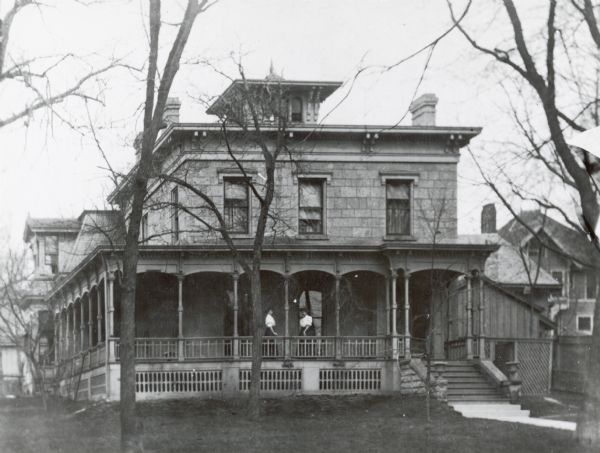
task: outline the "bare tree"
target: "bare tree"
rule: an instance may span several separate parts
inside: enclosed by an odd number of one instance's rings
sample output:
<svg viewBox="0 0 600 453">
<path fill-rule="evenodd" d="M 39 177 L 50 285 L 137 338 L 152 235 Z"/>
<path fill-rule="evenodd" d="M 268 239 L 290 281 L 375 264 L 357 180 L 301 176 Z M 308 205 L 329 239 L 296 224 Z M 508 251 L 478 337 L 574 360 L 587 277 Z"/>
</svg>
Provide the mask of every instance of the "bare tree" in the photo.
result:
<svg viewBox="0 0 600 453">
<path fill-rule="evenodd" d="M 149 58 L 147 74 L 142 138 L 139 163 L 132 173 L 130 181 L 130 196 L 128 205 L 120 207 L 127 215 L 128 224 L 123 255 L 123 263 L 120 353 L 121 369 L 120 397 L 121 441 L 122 451 L 143 451 L 141 423 L 137 420 L 135 397 L 135 304 L 137 266 L 139 254 L 139 234 L 144 202 L 147 195 L 147 184 L 152 171 L 152 155 L 159 131 L 162 127 L 163 115 L 170 90 L 179 68 L 181 57 L 197 16 L 213 4 L 207 0 L 188 0 L 184 15 L 178 27 L 176 38 L 172 44 L 160 78 L 157 83 L 158 69 L 159 39 L 161 23 L 161 0 L 149 0 Z"/>
<path fill-rule="evenodd" d="M 508 69 L 508 74 L 534 107 L 538 106 L 546 124 L 534 124 L 526 113 L 515 114 L 517 125 L 525 140 L 526 159 L 537 162 L 573 195 L 573 202 L 581 213 L 580 224 L 572 221 L 571 217 L 560 203 L 536 192 L 530 186 L 515 184 L 514 178 L 500 170 L 499 176 L 507 176 L 509 192 L 524 200 L 536 203 L 541 208 L 551 210 L 590 240 L 592 254 L 597 253 L 600 247 L 594 228 L 599 219 L 600 207 L 599 191 L 594 175 L 597 171 L 598 164 L 592 156 L 567 144 L 566 134 L 570 131 L 581 131 L 598 122 L 598 52 L 600 48 L 599 24 L 594 11 L 596 7 L 591 0 L 573 0 L 559 4 L 556 0 L 545 1 L 538 9 L 546 9 L 546 20 L 542 30 L 527 34 L 528 16 L 519 11 L 512 0 L 502 0 L 507 28 L 511 33 L 506 43 L 481 44 L 462 22 L 457 27 L 471 46 L 497 63 L 499 67 Z M 586 398 L 583 410 L 578 421 L 577 438 L 584 443 L 600 444 L 600 390 L 595 379 L 600 373 L 600 300 L 596 300 L 591 358 L 587 373 Z M 487 177 L 486 181 L 515 217 L 520 218 L 498 184 L 498 178 Z M 452 2 L 448 0 L 451 17 L 456 22 Z M 501 21 L 499 14 L 493 21 Z"/>
<path fill-rule="evenodd" d="M 26 362 L 23 366 L 29 368 L 33 378 L 33 391 L 40 394 L 45 410 L 47 406 L 47 392 L 52 381 L 47 381 L 45 366 L 50 363 L 54 352 L 50 340 L 53 336 L 53 327 L 51 309 L 44 301 L 37 299 L 33 302 L 28 301 L 27 295 L 31 292 L 33 283 L 28 272 L 28 258 L 25 252 L 19 253 L 10 250 L 0 263 L 0 334 L 9 340 L 25 356 Z"/>
<path fill-rule="evenodd" d="M 0 117 L 0 128 L 22 121 L 27 122 L 36 111 L 46 109 L 63 121 L 70 121 L 54 108 L 69 98 L 76 97 L 85 100 L 99 101 L 97 94 L 92 94 L 89 85 L 101 75 L 122 64 L 115 59 L 95 68 L 72 53 L 56 55 L 32 55 L 22 56 L 10 51 L 11 34 L 16 21 L 27 16 L 24 11 L 36 8 L 43 14 L 43 8 L 50 6 L 45 2 L 34 0 L 13 0 L 3 17 L 0 17 L 0 89 L 7 93 L 19 93 L 19 98 L 8 103 L 2 102 L 5 108 L 9 103 L 9 107 Z M 66 84 L 57 82 L 64 82 L 64 68 L 70 68 L 69 73 L 79 73 Z M 72 71 L 75 66 L 82 66 L 84 71 Z M 61 85 L 58 89 L 54 85 Z"/>
<path fill-rule="evenodd" d="M 273 239 L 279 234 L 283 234 L 289 228 L 275 199 L 276 189 L 276 172 L 285 162 L 297 165 L 288 146 L 286 130 L 288 119 L 287 94 L 282 82 L 276 79 L 257 84 L 247 80 L 242 65 L 238 62 L 238 68 L 241 79 L 234 92 L 219 109 L 222 142 L 231 163 L 240 175 L 259 207 L 250 253 L 242 248 L 231 233 L 235 228 L 236 219 L 229 218 L 206 188 L 196 183 L 197 179 L 182 169 L 170 174 L 158 173 L 155 178 L 162 181 L 173 183 L 187 190 L 198 202 L 193 204 L 178 203 L 177 207 L 201 224 L 200 230 L 220 236 L 227 245 L 237 263 L 249 278 L 252 314 L 252 362 L 248 416 L 253 419 L 260 416 L 260 380 L 264 321 L 263 316 L 261 274 L 262 255 L 266 237 Z M 255 154 L 247 148 L 255 148 L 259 151 Z M 259 178 L 252 179 L 252 173 L 257 173 Z"/>
</svg>

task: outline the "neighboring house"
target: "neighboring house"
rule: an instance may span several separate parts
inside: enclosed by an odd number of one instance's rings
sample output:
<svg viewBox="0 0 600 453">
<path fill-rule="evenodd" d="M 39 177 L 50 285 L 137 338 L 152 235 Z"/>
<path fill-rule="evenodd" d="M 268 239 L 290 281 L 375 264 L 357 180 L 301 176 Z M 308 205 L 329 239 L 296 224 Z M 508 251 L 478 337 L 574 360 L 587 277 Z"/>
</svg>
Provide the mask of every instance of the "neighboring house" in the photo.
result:
<svg viewBox="0 0 600 453">
<path fill-rule="evenodd" d="M 263 389 L 274 394 L 405 391 L 423 376 L 421 360 L 425 337 L 431 322 L 433 358 L 456 361 L 455 366 L 494 368 L 485 357 L 517 337 L 538 341 L 552 325 L 541 308 L 498 287 L 483 275 L 486 258 L 498 248 L 496 235 L 457 235 L 457 167 L 460 149 L 480 132 L 480 128 L 436 126 L 435 121 L 437 98 L 428 93 L 411 104 L 412 126 L 319 125 L 319 105 L 342 84 L 336 82 L 292 81 L 271 77 L 264 80 L 234 81 L 207 111 L 219 115 L 226 109 L 245 113 L 248 107 L 240 99 L 240 87 L 279 93 L 288 125 L 279 131 L 268 114 L 260 118 L 262 132 L 269 140 L 286 139 L 289 148 L 276 170 L 275 219 L 269 224 L 261 267 L 263 307 L 272 310 L 279 336 L 264 340 Z M 248 391 L 251 350 L 249 282 L 220 236 L 188 213 L 197 212 L 209 226 L 214 221 L 191 192 L 169 182 L 151 179 L 142 222 L 136 298 L 136 388 L 139 399 L 192 395 L 220 395 Z M 59 272 L 44 300 L 53 307 L 57 366 L 65 372 L 61 392 L 78 399 L 119 398 L 119 345 L 122 254 L 126 211 L 87 211 L 72 221 L 77 227 L 47 244 L 44 230 L 25 237 L 33 245 L 40 269 Z M 228 123 L 226 141 L 221 123 L 179 123 L 179 103 L 171 98 L 165 112 L 165 126 L 154 149 L 154 167 L 167 174 L 182 174 L 213 197 L 242 253 L 250 253 L 259 204 L 247 184 L 262 181 L 261 154 L 245 129 Z M 130 176 L 109 197 L 110 204 L 128 207 Z M 317 336 L 299 337 L 300 310 L 310 311 Z M 461 399 L 464 387 L 472 398 L 482 396 L 463 382 L 451 395 Z M 228 145 L 242 156 L 243 173 L 230 158 Z M 48 250 L 59 252 L 48 258 Z"/>
<path fill-rule="evenodd" d="M 538 211 L 525 211 L 519 215 L 521 222 L 514 219 L 510 221 L 498 231 L 499 235 L 515 249 L 520 251 L 535 263 L 539 263 L 541 270 L 538 281 L 532 286 L 538 295 L 537 304 L 547 303 L 550 317 L 556 321 L 556 332 L 558 336 L 591 335 L 593 327 L 593 313 L 598 287 L 598 268 L 600 261 L 597 254 L 583 233 L 560 223 Z M 548 286 L 548 275 L 561 285 L 560 289 Z M 529 290 L 530 286 L 526 285 L 522 290 Z M 515 291 L 522 291 L 517 286 Z M 549 289 L 549 294 L 542 291 Z"/>
</svg>

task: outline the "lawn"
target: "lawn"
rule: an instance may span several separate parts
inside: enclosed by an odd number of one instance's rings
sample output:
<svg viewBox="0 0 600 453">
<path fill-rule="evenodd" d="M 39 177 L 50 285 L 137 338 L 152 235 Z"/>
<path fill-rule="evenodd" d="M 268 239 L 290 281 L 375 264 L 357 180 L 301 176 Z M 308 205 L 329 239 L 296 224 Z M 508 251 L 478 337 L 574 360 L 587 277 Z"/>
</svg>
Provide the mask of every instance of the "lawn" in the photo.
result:
<svg viewBox="0 0 600 453">
<path fill-rule="evenodd" d="M 320 397 L 293 397 L 282 399 L 267 399 L 263 401 L 264 416 L 257 423 L 244 418 L 244 402 L 240 400 L 187 400 L 139 403 L 139 411 L 144 420 L 144 444 L 148 452 L 403 452 L 443 452 L 447 453 L 490 452 L 589 452 L 576 444 L 570 432 L 494 421 L 465 419 L 442 403 L 432 402 L 432 429 L 427 429 L 424 398 L 420 397 L 382 396 L 358 396 Z M 0 452 L 114 452 L 118 450 L 118 404 L 100 403 L 81 411 L 81 406 L 70 403 L 53 404 L 46 416 L 32 400 L 12 400 L 0 403 Z"/>
</svg>

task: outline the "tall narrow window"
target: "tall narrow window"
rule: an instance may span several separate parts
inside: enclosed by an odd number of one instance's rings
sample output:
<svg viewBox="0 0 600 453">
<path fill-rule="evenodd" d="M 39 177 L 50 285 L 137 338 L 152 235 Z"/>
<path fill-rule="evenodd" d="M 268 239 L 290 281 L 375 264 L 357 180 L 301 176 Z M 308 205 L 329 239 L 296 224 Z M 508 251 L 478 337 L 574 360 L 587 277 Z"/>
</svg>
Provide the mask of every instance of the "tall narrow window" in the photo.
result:
<svg viewBox="0 0 600 453">
<path fill-rule="evenodd" d="M 176 242 L 179 241 L 180 226 L 179 223 L 179 204 L 178 187 L 174 187 L 171 192 L 171 228 L 172 242 Z"/>
<path fill-rule="evenodd" d="M 560 295 L 566 295 L 566 288 L 564 282 L 564 275 L 562 271 L 552 271 L 551 274 L 554 279 L 559 283 L 563 286 L 562 287 L 560 291 Z"/>
<path fill-rule="evenodd" d="M 400 180 L 388 180 L 386 183 L 386 225 L 387 234 L 394 235 L 411 235 L 411 182 Z"/>
<path fill-rule="evenodd" d="M 528 254 L 530 259 L 536 260 L 540 259 L 541 260 L 544 256 L 544 249 L 540 241 L 536 238 L 533 238 L 529 241 L 528 246 Z"/>
<path fill-rule="evenodd" d="M 49 266 L 52 274 L 56 274 L 58 271 L 58 236 L 47 236 L 44 238 L 45 242 L 45 264 Z"/>
<path fill-rule="evenodd" d="M 303 118 L 302 111 L 302 100 L 296 97 L 291 99 L 291 121 L 294 122 L 302 122 Z"/>
<path fill-rule="evenodd" d="M 248 183 L 243 179 L 235 178 L 237 179 L 224 179 L 224 219 L 228 230 L 233 233 L 248 233 L 249 229 L 249 200 Z"/>
<path fill-rule="evenodd" d="M 148 213 L 146 213 L 142 216 L 141 223 L 141 238 L 142 242 L 145 242 L 148 238 Z"/>
<path fill-rule="evenodd" d="M 300 179 L 298 183 L 299 187 L 299 234 L 324 234 L 323 197 L 323 184 L 325 182 L 321 179 Z"/>
<path fill-rule="evenodd" d="M 596 275 L 593 271 L 589 271 L 586 275 L 586 298 L 589 299 L 595 299 L 596 295 L 597 287 L 597 279 Z"/>
</svg>

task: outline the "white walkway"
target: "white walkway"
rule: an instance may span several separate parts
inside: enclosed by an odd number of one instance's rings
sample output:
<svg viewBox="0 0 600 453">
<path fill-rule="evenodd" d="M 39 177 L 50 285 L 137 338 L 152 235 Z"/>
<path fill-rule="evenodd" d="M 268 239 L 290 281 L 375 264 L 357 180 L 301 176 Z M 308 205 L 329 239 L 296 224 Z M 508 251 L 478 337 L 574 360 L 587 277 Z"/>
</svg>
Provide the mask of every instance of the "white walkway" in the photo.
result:
<svg viewBox="0 0 600 453">
<path fill-rule="evenodd" d="M 577 423 L 565 421 L 530 417 L 528 410 L 522 410 L 520 406 L 511 404 L 507 402 L 497 403 L 470 403 L 463 402 L 459 403 L 449 403 L 450 406 L 466 418 L 476 418 L 487 419 L 519 423 L 551 428 L 575 431 Z"/>
</svg>

